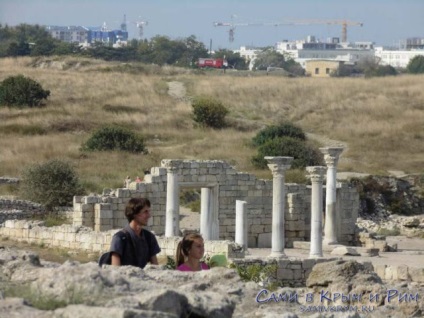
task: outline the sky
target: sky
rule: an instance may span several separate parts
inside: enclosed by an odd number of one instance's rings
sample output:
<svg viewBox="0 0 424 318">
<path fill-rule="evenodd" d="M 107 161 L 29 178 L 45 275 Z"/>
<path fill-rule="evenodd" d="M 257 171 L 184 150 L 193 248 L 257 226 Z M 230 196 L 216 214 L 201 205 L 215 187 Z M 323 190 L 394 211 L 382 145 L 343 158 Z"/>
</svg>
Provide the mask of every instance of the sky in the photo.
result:
<svg viewBox="0 0 424 318">
<path fill-rule="evenodd" d="M 283 40 L 300 40 L 312 35 L 323 41 L 331 37 L 341 37 L 342 24 L 312 24 L 311 20 L 344 20 L 363 23 L 363 27 L 355 25 L 347 27 L 347 37 L 349 41 L 371 41 L 378 45 L 396 46 L 408 37 L 424 37 L 424 0 L 243 0 L 70 0 L 0 0 L 0 24 L 14 26 L 22 23 L 33 24 L 69 26 L 67 25 L 100 26 L 105 22 L 109 29 L 119 29 L 125 13 L 130 38 L 139 38 L 136 22 L 144 21 L 148 23 L 144 28 L 144 38 L 149 39 L 157 35 L 164 35 L 174 39 L 194 35 L 209 48 L 212 42 L 213 51 L 222 48 L 237 49 L 241 46 L 252 46 L 256 47 L 271 46 Z M 234 34 L 234 42 L 229 42 L 228 32 L 229 27 L 213 26 L 214 22 L 269 24 L 288 20 L 309 21 L 306 25 L 258 26 L 236 26 Z"/>
</svg>

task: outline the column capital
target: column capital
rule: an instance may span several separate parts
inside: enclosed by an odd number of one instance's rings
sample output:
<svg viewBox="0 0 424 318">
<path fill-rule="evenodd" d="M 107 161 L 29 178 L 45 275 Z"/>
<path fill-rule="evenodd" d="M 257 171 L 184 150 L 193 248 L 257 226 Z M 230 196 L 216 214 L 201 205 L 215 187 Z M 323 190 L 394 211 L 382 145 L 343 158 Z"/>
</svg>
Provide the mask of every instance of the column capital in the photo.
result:
<svg viewBox="0 0 424 318">
<path fill-rule="evenodd" d="M 340 154 L 343 152 L 344 148 L 342 147 L 325 147 L 323 148 L 319 148 L 320 150 L 324 155 L 324 159 L 328 167 L 334 167 L 337 165 L 339 158 Z"/>
<path fill-rule="evenodd" d="M 326 174 L 327 168 L 328 167 L 322 166 L 309 166 L 305 168 L 308 173 L 311 179 L 312 183 L 316 183 L 317 182 L 322 183 Z"/>
<path fill-rule="evenodd" d="M 294 158 L 292 157 L 275 157 L 267 156 L 263 158 L 269 162 L 268 166 L 270 169 L 273 175 L 278 174 L 283 174 L 285 170 L 289 169 Z"/>
<path fill-rule="evenodd" d="M 176 159 L 163 159 L 161 162 L 161 166 L 165 168 L 166 168 L 168 173 L 176 173 L 179 168 L 180 168 L 182 164 L 182 160 Z"/>
</svg>

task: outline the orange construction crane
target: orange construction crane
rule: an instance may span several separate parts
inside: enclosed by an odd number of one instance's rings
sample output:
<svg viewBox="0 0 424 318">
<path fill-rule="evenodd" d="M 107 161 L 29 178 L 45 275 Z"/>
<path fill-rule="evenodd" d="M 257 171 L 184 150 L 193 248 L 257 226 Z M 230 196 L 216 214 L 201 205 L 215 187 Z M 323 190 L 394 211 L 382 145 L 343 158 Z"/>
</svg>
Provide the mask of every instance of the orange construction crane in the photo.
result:
<svg viewBox="0 0 424 318">
<path fill-rule="evenodd" d="M 347 26 L 363 26 L 363 22 L 357 22 L 345 20 L 330 20 L 308 19 L 302 20 L 289 20 L 282 22 L 275 22 L 253 23 L 244 23 L 222 22 L 215 22 L 212 24 L 216 27 L 219 26 L 223 26 L 230 27 L 229 31 L 229 41 L 232 42 L 234 41 L 234 33 L 236 26 L 271 26 L 294 25 L 314 25 L 312 24 L 342 25 L 342 42 L 347 42 Z"/>
</svg>

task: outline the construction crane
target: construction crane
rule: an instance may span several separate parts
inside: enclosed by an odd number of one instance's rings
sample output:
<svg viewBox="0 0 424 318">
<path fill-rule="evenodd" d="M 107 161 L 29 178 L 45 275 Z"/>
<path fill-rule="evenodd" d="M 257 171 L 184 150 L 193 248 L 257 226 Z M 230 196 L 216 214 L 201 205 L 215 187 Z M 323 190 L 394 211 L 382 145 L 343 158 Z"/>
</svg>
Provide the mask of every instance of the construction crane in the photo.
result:
<svg viewBox="0 0 424 318">
<path fill-rule="evenodd" d="M 310 19 L 305 19 L 303 20 L 293 20 L 294 23 L 298 25 L 310 25 L 317 24 L 338 25 L 342 25 L 342 36 L 341 38 L 342 42 L 347 42 L 347 26 L 358 26 L 362 27 L 363 23 L 362 22 L 358 22 L 346 20 L 330 20 Z"/>
<path fill-rule="evenodd" d="M 148 25 L 148 21 L 142 20 L 137 20 L 139 21 L 131 22 L 131 23 L 135 24 L 137 27 L 139 31 L 139 40 L 142 40 L 144 32 L 144 27 Z M 139 18 L 141 18 L 140 16 Z"/>
<path fill-rule="evenodd" d="M 234 40 L 234 35 L 236 27 L 241 26 L 272 26 L 287 25 L 291 25 L 296 24 L 291 22 L 263 23 L 243 23 L 223 22 L 215 22 L 212 24 L 216 27 L 221 26 L 229 27 L 229 32 L 228 30 L 229 36 L 229 42 L 233 42 Z"/>
<path fill-rule="evenodd" d="M 345 20 L 329 20 L 307 19 L 302 20 L 289 20 L 282 22 L 276 22 L 254 23 L 244 23 L 222 22 L 215 22 L 212 24 L 216 27 L 221 26 L 230 27 L 229 31 L 229 42 L 234 42 L 234 31 L 237 26 L 271 26 L 294 25 L 314 25 L 312 24 L 342 25 L 342 42 L 347 42 L 347 26 L 363 26 L 363 22 L 357 22 Z"/>
</svg>

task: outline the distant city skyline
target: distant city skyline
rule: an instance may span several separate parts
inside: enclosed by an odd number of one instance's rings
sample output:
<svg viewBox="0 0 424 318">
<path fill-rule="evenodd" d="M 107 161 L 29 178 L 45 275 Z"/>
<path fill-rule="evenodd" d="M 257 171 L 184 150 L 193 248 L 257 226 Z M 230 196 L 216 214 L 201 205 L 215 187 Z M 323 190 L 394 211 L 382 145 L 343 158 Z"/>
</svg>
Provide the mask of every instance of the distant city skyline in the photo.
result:
<svg viewBox="0 0 424 318">
<path fill-rule="evenodd" d="M 105 22 L 109 29 L 119 29 L 125 13 L 130 38 L 138 38 L 137 22 L 144 21 L 149 22 L 144 27 L 144 38 L 149 39 L 157 35 L 163 35 L 174 39 L 194 35 L 208 47 L 211 40 L 213 50 L 221 48 L 237 49 L 241 46 L 271 46 L 278 42 L 304 39 L 310 34 L 323 41 L 332 37 L 342 37 L 342 25 L 313 24 L 307 21 L 316 20 L 344 20 L 363 23 L 363 27 L 347 25 L 347 41 L 373 41 L 378 46 L 384 45 L 395 46 L 408 37 L 424 37 L 424 0 L 354 0 L 349 1 L 335 0 L 217 0 L 210 1 L 196 0 L 78 0 L 0 0 L 0 24 L 14 26 L 24 23 L 31 24 L 66 26 L 77 25 L 90 27 L 101 26 Z M 234 42 L 230 43 L 228 33 L 230 27 L 220 26 L 214 27 L 213 22 L 264 24 L 252 26 L 236 26 L 234 33 Z M 306 25 L 293 25 L 271 26 L 269 24 L 288 20 L 306 20 Z"/>
</svg>

